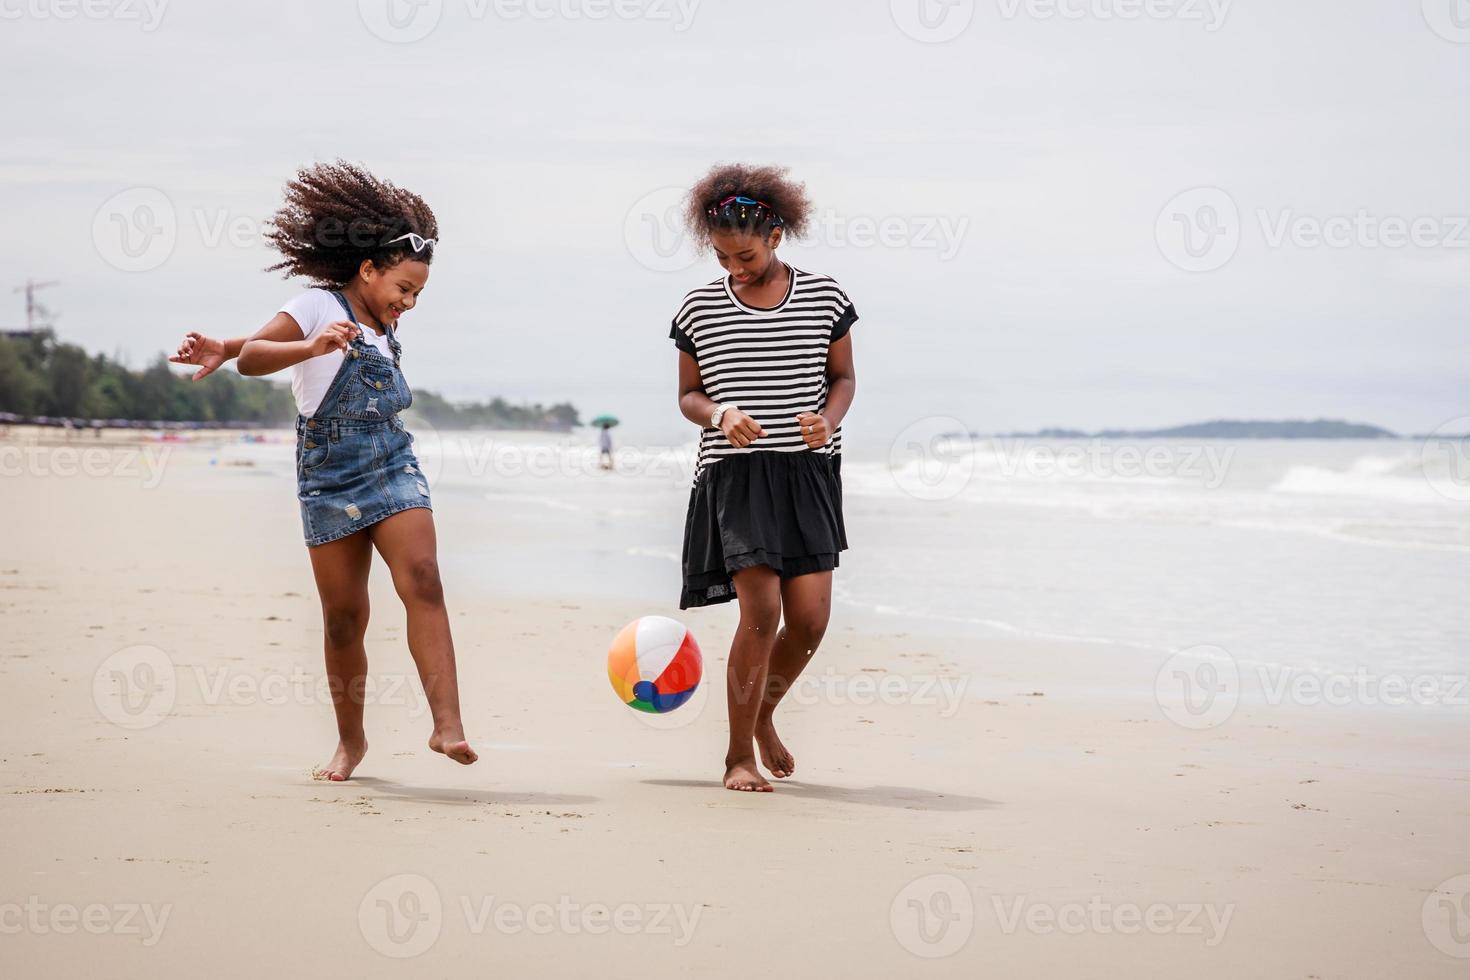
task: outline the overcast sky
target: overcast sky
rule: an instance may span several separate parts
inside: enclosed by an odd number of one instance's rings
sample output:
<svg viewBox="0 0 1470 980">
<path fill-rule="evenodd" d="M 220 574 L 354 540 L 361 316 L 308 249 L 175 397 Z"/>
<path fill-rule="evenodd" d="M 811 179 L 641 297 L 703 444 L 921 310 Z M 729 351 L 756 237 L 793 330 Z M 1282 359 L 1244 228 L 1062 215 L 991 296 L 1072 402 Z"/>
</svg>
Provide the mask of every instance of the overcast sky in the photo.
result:
<svg viewBox="0 0 1470 980">
<path fill-rule="evenodd" d="M 1470 2 L 1450 0 L 866 0 L 824 3 L 759 0 L 317 0 L 0 0 L 6 130 L 0 149 L 5 221 L 0 327 L 23 321 L 22 297 L 7 290 L 29 276 L 63 283 L 43 293 L 63 338 L 143 364 L 191 327 L 215 334 L 249 334 L 300 286 L 261 271 L 272 259 L 258 233 L 297 166 L 343 156 L 424 195 L 439 215 L 442 241 L 427 293 L 403 326 L 409 381 L 459 398 L 571 399 L 588 415 L 614 410 L 643 432 L 681 432 L 668 323 L 684 291 L 720 274 L 714 261 L 682 253 L 665 214 L 676 194 L 715 161 L 781 162 L 806 181 L 821 216 L 812 242 L 786 250 L 788 261 L 843 281 L 863 317 L 854 334 L 860 391 L 848 430 L 889 434 L 924 416 L 953 415 L 975 430 L 1166 425 L 1217 417 L 1344 417 L 1417 433 L 1470 413 L 1470 181 Z"/>
</svg>

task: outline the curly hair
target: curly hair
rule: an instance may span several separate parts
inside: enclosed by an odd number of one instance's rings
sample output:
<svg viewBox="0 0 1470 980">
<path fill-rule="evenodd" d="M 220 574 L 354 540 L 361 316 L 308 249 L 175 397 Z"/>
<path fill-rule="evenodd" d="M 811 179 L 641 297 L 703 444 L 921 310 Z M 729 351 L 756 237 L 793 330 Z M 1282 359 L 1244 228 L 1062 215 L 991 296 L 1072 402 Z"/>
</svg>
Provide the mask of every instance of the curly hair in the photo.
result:
<svg viewBox="0 0 1470 980">
<path fill-rule="evenodd" d="M 791 179 L 785 167 L 738 164 L 721 164 L 712 168 L 688 193 L 685 209 L 685 223 L 698 248 L 706 251 L 711 247 L 710 232 L 722 230 L 737 230 L 766 236 L 774 227 L 782 227 L 787 235 L 802 237 L 807 229 L 812 208 L 803 183 Z M 726 199 L 739 196 L 749 198 L 761 203 L 756 207 L 720 206 Z"/>
<path fill-rule="evenodd" d="M 285 187 L 285 203 L 266 224 L 265 238 L 284 258 L 266 271 L 283 270 L 284 277 L 305 276 L 317 285 L 335 287 L 352 280 L 364 260 L 370 260 L 380 268 L 388 268 L 409 257 L 430 264 L 434 245 L 415 252 L 409 240 L 386 244 L 409 232 L 426 239 L 438 237 L 437 221 L 430 207 L 417 195 L 378 178 L 354 164 L 339 160 L 336 164 L 318 164 L 301 169 Z"/>
</svg>

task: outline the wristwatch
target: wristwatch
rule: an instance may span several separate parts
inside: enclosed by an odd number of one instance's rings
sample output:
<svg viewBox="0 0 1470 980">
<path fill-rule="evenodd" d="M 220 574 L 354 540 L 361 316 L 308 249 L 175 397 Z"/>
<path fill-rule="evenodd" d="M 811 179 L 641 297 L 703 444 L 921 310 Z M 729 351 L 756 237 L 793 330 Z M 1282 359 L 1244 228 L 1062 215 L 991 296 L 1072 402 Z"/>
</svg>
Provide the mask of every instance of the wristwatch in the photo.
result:
<svg viewBox="0 0 1470 980">
<path fill-rule="evenodd" d="M 711 425 L 715 428 L 720 428 L 722 419 L 724 415 L 727 411 L 732 409 L 739 410 L 739 406 L 732 403 L 719 404 L 711 415 Z"/>
</svg>

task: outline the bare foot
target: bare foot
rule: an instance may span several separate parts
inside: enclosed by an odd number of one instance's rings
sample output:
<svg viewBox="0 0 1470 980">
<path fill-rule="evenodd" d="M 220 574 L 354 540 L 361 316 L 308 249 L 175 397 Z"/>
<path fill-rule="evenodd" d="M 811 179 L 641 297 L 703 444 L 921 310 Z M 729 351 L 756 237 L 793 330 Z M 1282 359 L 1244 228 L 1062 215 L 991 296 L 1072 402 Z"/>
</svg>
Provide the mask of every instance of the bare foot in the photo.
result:
<svg viewBox="0 0 1470 980">
<path fill-rule="evenodd" d="M 786 778 L 795 773 L 795 758 L 781 741 L 772 722 L 757 725 L 754 738 L 759 749 L 761 761 L 775 778 Z"/>
<path fill-rule="evenodd" d="M 724 779 L 724 787 L 731 790 L 755 792 L 772 792 L 773 788 L 767 780 L 761 776 L 753 759 L 727 764 L 727 770 Z"/>
<path fill-rule="evenodd" d="M 364 739 L 350 743 L 340 740 L 336 751 L 330 762 L 325 766 L 314 769 L 312 774 L 314 779 L 325 781 L 344 781 L 350 778 L 353 772 L 363 759 L 368 747 L 367 741 Z"/>
<path fill-rule="evenodd" d="M 429 740 L 429 747 L 434 751 L 444 754 L 453 760 L 463 765 L 470 765 L 478 760 L 478 756 L 465 738 L 461 727 L 456 726 L 445 730 L 436 730 Z"/>
</svg>

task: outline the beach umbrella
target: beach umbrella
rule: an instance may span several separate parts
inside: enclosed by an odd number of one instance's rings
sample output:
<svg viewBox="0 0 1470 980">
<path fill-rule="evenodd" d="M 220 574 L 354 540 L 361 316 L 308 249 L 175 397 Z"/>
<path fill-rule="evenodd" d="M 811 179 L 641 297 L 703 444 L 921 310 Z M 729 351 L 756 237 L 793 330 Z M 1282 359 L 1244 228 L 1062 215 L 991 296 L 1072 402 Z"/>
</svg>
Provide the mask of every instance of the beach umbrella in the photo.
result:
<svg viewBox="0 0 1470 980">
<path fill-rule="evenodd" d="M 589 424 L 596 427 L 610 428 L 619 425 L 619 419 L 612 415 L 604 414 L 593 419 Z"/>
</svg>

